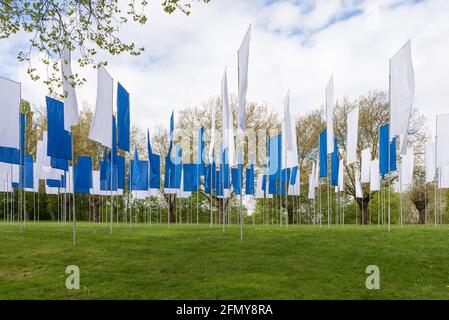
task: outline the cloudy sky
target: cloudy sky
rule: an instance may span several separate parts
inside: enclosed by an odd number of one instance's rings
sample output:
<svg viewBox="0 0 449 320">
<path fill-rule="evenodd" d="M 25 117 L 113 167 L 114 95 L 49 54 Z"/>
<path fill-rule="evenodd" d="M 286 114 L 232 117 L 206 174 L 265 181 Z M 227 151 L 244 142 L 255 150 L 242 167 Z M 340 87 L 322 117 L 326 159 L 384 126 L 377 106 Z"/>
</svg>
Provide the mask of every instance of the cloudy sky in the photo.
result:
<svg viewBox="0 0 449 320">
<path fill-rule="evenodd" d="M 416 105 L 433 126 L 436 113 L 449 112 L 449 94 L 449 0 L 378 0 L 374 1 L 352 0 L 213 0 L 208 4 L 195 4 L 189 17 L 179 14 L 168 15 L 162 11 L 156 1 L 150 1 L 149 22 L 146 26 L 128 26 L 122 30 L 122 36 L 147 49 L 140 57 L 123 56 L 111 59 L 107 69 L 114 78 L 125 86 L 131 95 L 132 121 L 143 128 L 168 125 L 170 112 L 199 104 L 220 93 L 220 83 L 223 71 L 227 66 L 230 93 L 237 94 L 237 52 L 247 27 L 252 24 L 249 75 L 248 100 L 264 103 L 280 111 L 285 93 L 291 89 L 291 109 L 293 114 L 303 114 L 324 103 L 324 90 L 330 75 L 334 75 L 336 98 L 355 98 L 371 90 L 388 91 L 388 61 L 407 40 L 411 38 L 416 78 Z M 23 39 L 16 38 L 9 41 L 2 40 L 0 51 L 1 75 L 22 82 L 22 96 L 37 105 L 44 103 L 45 87 L 29 80 L 24 66 L 16 62 L 17 49 L 24 44 Z M 89 81 L 78 91 L 79 101 L 86 101 L 91 105 L 95 104 L 96 73 L 89 69 L 78 70 Z"/>
</svg>

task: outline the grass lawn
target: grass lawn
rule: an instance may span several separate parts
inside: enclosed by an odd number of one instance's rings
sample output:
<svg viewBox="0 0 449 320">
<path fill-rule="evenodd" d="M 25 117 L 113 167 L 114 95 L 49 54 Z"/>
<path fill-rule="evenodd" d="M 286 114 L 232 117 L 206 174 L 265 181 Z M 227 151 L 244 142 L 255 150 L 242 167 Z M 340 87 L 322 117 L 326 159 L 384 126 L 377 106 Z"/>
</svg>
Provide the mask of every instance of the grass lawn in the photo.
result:
<svg viewBox="0 0 449 320">
<path fill-rule="evenodd" d="M 111 236 L 106 224 L 78 223 L 78 247 L 72 247 L 71 227 L 53 223 L 34 224 L 30 221 L 21 235 L 18 226 L 0 222 L 0 299 L 449 299 L 449 227 L 428 227 L 409 226 L 402 228 L 394 227 L 390 233 L 375 226 L 351 226 L 339 227 L 291 226 L 287 227 L 245 226 L 245 242 L 240 242 L 238 226 L 230 227 L 224 234 L 221 227 L 210 228 L 206 225 L 158 226 L 141 225 L 131 228 L 127 225 L 115 226 Z M 69 290 L 65 288 L 66 266 L 74 264 L 80 268 L 81 290 Z M 381 290 L 369 291 L 365 287 L 367 265 L 378 265 L 381 276 Z"/>
</svg>

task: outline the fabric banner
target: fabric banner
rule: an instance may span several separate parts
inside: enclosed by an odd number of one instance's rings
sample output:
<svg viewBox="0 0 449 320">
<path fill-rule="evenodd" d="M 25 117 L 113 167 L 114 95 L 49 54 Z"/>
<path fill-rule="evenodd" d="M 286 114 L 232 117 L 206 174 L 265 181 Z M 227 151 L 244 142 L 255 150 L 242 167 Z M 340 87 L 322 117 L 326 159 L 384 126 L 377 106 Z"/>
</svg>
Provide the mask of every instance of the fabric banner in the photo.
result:
<svg viewBox="0 0 449 320">
<path fill-rule="evenodd" d="M 239 195 L 241 193 L 242 189 L 242 185 L 243 177 L 242 178 L 243 170 L 243 165 L 239 164 L 237 167 L 231 168 L 231 180 L 233 188 L 235 193 Z"/>
<path fill-rule="evenodd" d="M 432 142 L 431 143 L 427 143 L 425 147 L 425 162 L 426 168 L 425 175 L 426 183 L 434 182 L 435 178 L 436 169 L 435 166 L 435 144 L 436 143 Z"/>
<path fill-rule="evenodd" d="M 407 154 L 402 156 L 402 158 L 400 166 L 399 178 L 400 182 L 400 192 L 406 192 L 410 186 L 413 182 L 414 160 L 414 153 L 413 149 L 409 148 L 408 147 Z"/>
<path fill-rule="evenodd" d="M 84 156 L 78 156 L 77 163 L 74 168 L 75 188 L 75 193 L 88 194 L 92 186 L 92 158 Z"/>
<path fill-rule="evenodd" d="M 238 51 L 238 100 L 239 104 L 238 121 L 238 128 L 241 132 L 245 131 L 246 127 L 246 98 L 248 83 L 248 73 L 249 53 L 249 49 L 251 33 L 251 24 L 246 33 L 244 38 Z"/>
<path fill-rule="evenodd" d="M 70 52 L 65 46 L 61 53 L 61 75 L 63 87 L 64 99 L 64 130 L 71 132 L 71 126 L 76 125 L 79 120 L 79 115 L 76 91 L 73 85 L 74 79 L 72 74 L 71 63 L 71 57 Z"/>
<path fill-rule="evenodd" d="M 254 166 L 253 164 L 248 168 L 246 168 L 246 179 L 245 194 L 248 195 L 253 195 L 255 194 L 254 177 L 255 173 L 254 170 Z"/>
<path fill-rule="evenodd" d="M 344 173 L 344 160 L 340 160 L 339 166 L 338 177 L 338 189 L 340 192 L 344 192 L 345 190 Z"/>
<path fill-rule="evenodd" d="M 278 179 L 280 178 L 281 170 L 281 151 L 282 139 L 282 135 L 277 135 L 279 136 L 272 137 L 269 139 L 268 144 L 268 175 L 274 178 Z"/>
<path fill-rule="evenodd" d="M 204 176 L 204 168 L 205 164 L 204 159 L 205 143 L 204 138 L 204 129 L 202 126 L 199 130 L 198 137 L 198 152 L 196 164 L 197 164 L 198 178 L 198 180 L 200 176 Z"/>
<path fill-rule="evenodd" d="M 1 113 L 0 122 L 0 147 L 15 149 L 19 149 L 19 134 L 20 122 L 19 118 L 21 94 L 21 84 L 11 80 L 0 77 L 0 115 Z"/>
<path fill-rule="evenodd" d="M 46 97 L 47 117 L 48 121 L 47 144 L 47 156 L 63 159 L 71 160 L 72 156 L 72 149 L 71 136 L 70 132 L 64 129 L 64 107 L 63 103 L 50 97 Z"/>
<path fill-rule="evenodd" d="M 390 140 L 394 137 L 403 135 L 407 135 L 411 114 L 415 92 L 415 79 L 411 51 L 411 41 L 409 40 L 393 57 L 390 61 L 390 119 L 391 123 Z"/>
<path fill-rule="evenodd" d="M 54 157 L 51 157 L 50 160 L 51 168 L 59 169 L 64 171 L 68 171 L 69 164 L 67 159 L 63 159 Z"/>
<path fill-rule="evenodd" d="M 161 176 L 160 159 L 160 155 L 153 153 L 152 153 L 150 157 L 150 187 L 153 189 L 160 189 L 161 184 L 160 183 Z"/>
<path fill-rule="evenodd" d="M 226 70 L 225 70 L 222 81 L 222 90 L 221 94 L 222 98 L 222 137 L 223 141 L 222 148 L 228 152 L 227 162 L 232 165 L 235 163 L 234 155 L 235 151 L 233 126 L 232 111 L 230 108 L 229 103 L 228 91 L 227 78 Z"/>
<path fill-rule="evenodd" d="M 263 181 L 264 174 L 258 174 L 257 179 L 256 189 L 255 196 L 256 199 L 263 199 L 265 194 L 263 188 L 262 189 Z"/>
<path fill-rule="evenodd" d="M 26 122 L 26 118 L 24 114 L 20 112 L 19 117 L 19 136 L 18 138 L 19 148 L 15 148 L 7 147 L 0 146 L 0 162 L 15 164 L 24 164 L 25 148 L 25 138 Z"/>
<path fill-rule="evenodd" d="M 182 179 L 183 177 L 184 186 L 183 191 L 190 192 L 196 192 L 198 188 L 198 175 L 197 164 L 192 164 L 188 163 L 190 164 L 183 164 L 183 174 Z"/>
<path fill-rule="evenodd" d="M 117 106 L 118 136 L 118 147 L 122 150 L 128 152 L 130 151 L 130 107 L 129 94 L 123 86 L 119 82 L 117 85 Z"/>
<path fill-rule="evenodd" d="M 292 168 L 298 166 L 298 154 L 297 141 L 296 128 L 294 119 L 291 115 L 290 108 L 290 93 L 288 92 L 284 102 L 284 109 L 283 130 L 282 134 L 285 142 L 284 147 L 285 151 L 283 149 L 282 156 L 286 159 L 282 161 L 283 168 Z"/>
<path fill-rule="evenodd" d="M 338 186 L 338 182 L 339 166 L 340 162 L 338 150 L 338 147 L 336 139 L 334 139 L 334 151 L 331 155 L 331 185 L 334 186 Z"/>
<path fill-rule="evenodd" d="M 319 171 L 319 177 L 322 178 L 327 178 L 328 176 L 328 165 L 327 156 L 328 152 L 327 145 L 327 131 L 325 130 L 320 133 L 319 144 L 320 148 L 320 152 L 319 157 L 320 155 L 319 164 L 320 162 Z"/>
<path fill-rule="evenodd" d="M 363 198 L 363 193 L 360 178 L 360 176 L 358 172 L 356 172 L 355 175 L 355 182 L 356 194 L 356 198 Z"/>
<path fill-rule="evenodd" d="M 379 160 L 377 159 L 373 160 L 372 160 L 370 164 L 370 191 L 379 191 L 380 189 L 380 184 L 379 165 Z"/>
<path fill-rule="evenodd" d="M 129 189 L 132 190 L 141 190 L 139 191 L 147 190 L 149 189 L 148 184 L 148 161 L 144 160 L 130 160 L 130 172 L 132 173 L 130 178 L 129 185 Z"/>
<path fill-rule="evenodd" d="M 361 183 L 369 183 L 370 181 L 370 170 L 371 156 L 371 152 L 370 148 L 365 148 L 367 149 L 362 150 L 361 159 Z"/>
<path fill-rule="evenodd" d="M 327 141 L 327 153 L 329 154 L 333 153 L 334 149 L 334 127 L 333 122 L 335 102 L 334 99 L 334 88 L 333 75 L 331 77 L 325 91 L 326 97 L 326 109 Z"/>
<path fill-rule="evenodd" d="M 449 165 L 449 149 L 447 146 L 447 140 L 446 140 L 449 136 L 449 113 L 441 115 L 437 115 L 436 120 L 436 165 L 438 169 L 444 166 Z"/>
<path fill-rule="evenodd" d="M 347 144 L 346 146 L 347 150 L 346 154 L 346 158 L 347 166 L 357 162 L 357 155 L 358 133 L 359 111 L 359 107 L 355 107 L 352 111 L 348 113 L 347 118 Z"/>
<path fill-rule="evenodd" d="M 34 172 L 33 163 L 33 156 L 28 154 L 25 158 L 24 169 L 24 173 L 23 184 L 24 188 L 26 188 L 33 189 L 34 185 L 34 179 L 33 170 Z"/>
<path fill-rule="evenodd" d="M 97 93 L 95 114 L 92 122 L 89 134 L 90 139 L 98 142 L 104 146 L 112 149 L 112 121 L 111 121 L 113 114 L 113 80 L 103 66 L 99 66 L 97 73 Z"/>
<path fill-rule="evenodd" d="M 115 163 L 114 166 L 116 167 L 117 173 L 117 188 L 119 189 L 123 189 L 125 188 L 126 172 L 126 162 L 125 157 L 118 155 L 117 156 L 116 166 Z"/>
</svg>

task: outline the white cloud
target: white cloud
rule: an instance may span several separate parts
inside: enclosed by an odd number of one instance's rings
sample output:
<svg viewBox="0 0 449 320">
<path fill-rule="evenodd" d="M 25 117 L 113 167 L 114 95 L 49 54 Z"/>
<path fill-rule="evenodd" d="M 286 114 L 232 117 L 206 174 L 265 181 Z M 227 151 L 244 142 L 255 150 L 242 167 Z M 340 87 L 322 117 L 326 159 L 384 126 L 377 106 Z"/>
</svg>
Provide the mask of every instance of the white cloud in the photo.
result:
<svg viewBox="0 0 449 320">
<path fill-rule="evenodd" d="M 132 112 L 132 121 L 142 127 L 168 126 L 170 111 L 202 103 L 212 96 L 220 94 L 220 81 L 223 70 L 227 65 L 230 92 L 235 94 L 237 90 L 237 50 L 249 24 L 253 25 L 250 54 L 248 100 L 265 102 L 280 111 L 286 91 L 290 88 L 292 113 L 303 114 L 324 103 L 324 89 L 330 74 L 334 74 L 337 98 L 347 97 L 354 98 L 371 90 L 388 90 L 388 60 L 408 39 L 412 39 L 417 85 L 416 106 L 434 123 L 434 114 L 448 111 L 447 100 L 449 65 L 447 61 L 449 25 L 447 17 L 449 2 L 444 0 L 425 1 L 421 3 L 409 4 L 405 1 L 384 0 L 380 1 L 333 0 L 307 1 L 279 1 L 269 4 L 261 0 L 215 0 L 206 5 L 195 4 L 189 17 L 179 14 L 167 15 L 156 5 L 152 5 L 148 25 L 143 27 L 131 26 L 124 28 L 122 35 L 146 47 L 145 53 L 139 57 L 122 56 L 111 58 L 108 69 L 112 76 L 123 84 L 131 94 Z M 5 72 L 12 77 L 23 82 L 23 96 L 35 103 L 44 103 L 45 88 L 28 80 L 24 66 L 9 61 L 15 61 L 15 52 L 3 44 L 0 54 L 0 61 L 7 68 Z M 79 101 L 85 100 L 93 105 L 95 101 L 96 76 L 94 71 L 81 70 L 89 81 L 79 92 Z M 379 22 L 374 29 L 367 21 L 372 18 L 368 9 L 367 14 L 356 15 L 335 23 L 331 22 L 355 10 L 363 10 L 374 5 L 379 7 Z"/>
</svg>

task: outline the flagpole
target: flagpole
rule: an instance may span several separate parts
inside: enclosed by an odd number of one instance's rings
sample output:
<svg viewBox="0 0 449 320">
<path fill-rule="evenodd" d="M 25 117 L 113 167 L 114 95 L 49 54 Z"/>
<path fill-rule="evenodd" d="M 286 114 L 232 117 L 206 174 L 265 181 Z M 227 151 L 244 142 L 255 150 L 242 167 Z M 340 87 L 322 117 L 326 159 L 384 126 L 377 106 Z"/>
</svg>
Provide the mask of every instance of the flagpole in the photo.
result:
<svg viewBox="0 0 449 320">
<path fill-rule="evenodd" d="M 75 248 L 76 244 L 76 220 L 75 195 L 75 176 L 74 172 L 75 168 L 74 151 L 74 135 L 73 130 L 71 135 L 72 149 L 72 176 L 72 184 L 73 200 L 72 204 L 73 218 L 73 227 L 72 231 L 73 235 L 73 245 Z"/>
</svg>

